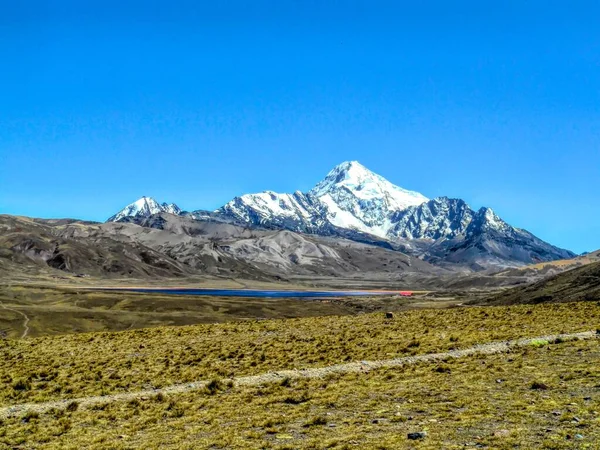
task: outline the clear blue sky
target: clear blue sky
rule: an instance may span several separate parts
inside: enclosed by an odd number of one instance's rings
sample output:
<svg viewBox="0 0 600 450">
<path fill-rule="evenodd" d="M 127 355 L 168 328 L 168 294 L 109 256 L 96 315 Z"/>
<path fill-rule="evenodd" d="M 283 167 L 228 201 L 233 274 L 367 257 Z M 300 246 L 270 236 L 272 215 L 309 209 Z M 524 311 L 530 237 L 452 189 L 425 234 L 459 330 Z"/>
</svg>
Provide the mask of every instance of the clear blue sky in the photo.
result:
<svg viewBox="0 0 600 450">
<path fill-rule="evenodd" d="M 600 248 L 600 7 L 597 2 L 545 1 L 457 2 L 297 1 L 150 1 L 2 2 L 0 27 L 0 212 L 41 217 L 72 217 L 101 220 L 142 195 L 175 202 L 185 209 L 216 208 L 238 194 L 269 189 L 282 192 L 309 189 L 335 165 L 345 160 L 357 160 L 397 184 L 433 196 L 462 197 L 474 207 L 491 206 L 509 223 L 529 230 L 546 240 L 578 252 Z"/>
</svg>

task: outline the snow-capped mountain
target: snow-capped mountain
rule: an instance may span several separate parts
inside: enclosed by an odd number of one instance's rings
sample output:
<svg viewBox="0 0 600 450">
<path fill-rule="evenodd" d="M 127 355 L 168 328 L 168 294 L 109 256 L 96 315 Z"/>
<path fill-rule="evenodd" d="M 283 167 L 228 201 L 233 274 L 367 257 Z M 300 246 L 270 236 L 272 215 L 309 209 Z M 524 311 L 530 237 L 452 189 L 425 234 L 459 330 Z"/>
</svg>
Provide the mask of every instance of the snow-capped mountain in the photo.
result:
<svg viewBox="0 0 600 450">
<path fill-rule="evenodd" d="M 290 194 L 269 191 L 238 196 L 214 212 L 201 210 L 183 214 L 176 205 L 159 204 L 151 198 L 143 197 L 108 220 L 113 221 L 133 220 L 164 212 L 189 215 L 193 219 L 236 223 L 252 227 L 279 229 L 344 238 L 402 250 L 418 257 L 443 264 L 449 262 L 479 268 L 495 265 L 518 265 L 573 257 L 571 252 L 552 246 L 526 231 L 512 227 L 495 214 L 491 208 L 472 209 L 462 200 L 442 197 L 431 200 L 419 193 L 401 188 L 369 170 L 355 160 L 338 165 L 308 193 L 297 192 Z"/>
<path fill-rule="evenodd" d="M 331 227 L 348 229 L 386 238 L 392 225 L 391 218 L 395 213 L 408 207 L 425 203 L 428 199 L 420 193 L 406 190 L 394 185 L 384 178 L 372 172 L 356 161 L 342 163 L 329 172 L 325 178 L 306 194 L 297 191 L 293 194 L 280 194 L 269 191 L 237 197 L 215 212 L 243 221 L 265 226 L 278 226 L 296 231 L 318 232 Z"/>
<path fill-rule="evenodd" d="M 144 196 L 136 201 L 128 205 L 116 214 L 110 217 L 107 221 L 110 222 L 118 222 L 128 217 L 133 218 L 147 217 L 164 212 L 176 215 L 180 215 L 182 211 L 176 204 L 172 203 L 169 204 L 165 203 L 159 204 L 154 198 Z"/>
</svg>

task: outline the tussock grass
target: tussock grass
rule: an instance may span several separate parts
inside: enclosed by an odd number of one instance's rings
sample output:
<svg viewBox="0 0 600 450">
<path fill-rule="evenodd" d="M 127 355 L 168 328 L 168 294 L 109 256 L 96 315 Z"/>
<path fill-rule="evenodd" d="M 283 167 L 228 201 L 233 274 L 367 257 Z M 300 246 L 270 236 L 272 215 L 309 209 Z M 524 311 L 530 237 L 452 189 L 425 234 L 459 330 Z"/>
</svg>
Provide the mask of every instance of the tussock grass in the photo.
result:
<svg viewBox="0 0 600 450">
<path fill-rule="evenodd" d="M 595 329 L 600 320 L 600 308 L 595 302 L 528 306 L 408 311 L 396 314 L 395 320 L 385 321 L 383 313 L 355 316 L 308 318 L 176 327 L 162 327 L 111 333 L 76 334 L 17 341 L 0 341 L 0 405 L 74 398 L 90 395 L 100 395 L 153 388 L 205 379 L 221 379 L 285 369 L 317 367 L 344 362 L 371 359 L 387 359 L 417 354 L 440 352 L 486 342 L 523 337 Z"/>
<path fill-rule="evenodd" d="M 102 409 L 67 411 L 58 416 L 44 414 L 25 421 L 20 418 L 7 419 L 0 431 L 0 446 L 48 449 L 160 448 L 187 449 L 205 448 L 346 449 L 385 449 L 412 448 L 407 434 L 426 431 L 427 436 L 418 442 L 418 448 L 427 449 L 476 447 L 499 449 L 528 448 L 595 449 L 600 441 L 600 398 L 597 387 L 600 383 L 600 341 L 590 340 L 550 344 L 543 348 L 526 346 L 508 354 L 477 356 L 444 362 L 451 372 L 432 370 L 431 363 L 316 379 L 295 380 L 292 384 L 274 383 L 268 385 L 220 390 L 211 395 L 198 391 L 166 396 L 161 401 L 151 398 L 129 403 L 111 403 Z M 550 389 L 531 389 L 541 379 Z M 290 402 L 290 398 L 304 400 Z"/>
</svg>

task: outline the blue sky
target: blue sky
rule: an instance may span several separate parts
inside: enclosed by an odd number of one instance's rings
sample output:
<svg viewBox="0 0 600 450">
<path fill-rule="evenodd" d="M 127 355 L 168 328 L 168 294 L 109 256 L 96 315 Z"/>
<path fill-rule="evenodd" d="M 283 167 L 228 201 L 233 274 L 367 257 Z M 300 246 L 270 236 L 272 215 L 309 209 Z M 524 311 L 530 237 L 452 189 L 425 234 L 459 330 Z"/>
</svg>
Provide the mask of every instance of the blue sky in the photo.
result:
<svg viewBox="0 0 600 450">
<path fill-rule="evenodd" d="M 474 207 L 491 206 L 509 223 L 530 230 L 547 241 L 580 252 L 600 248 L 600 6 L 595 2 L 493 2 L 268 1 L 172 2 L 50 2 L 3 2 L 0 26 L 0 213 L 102 220 L 143 194 L 178 204 L 185 209 L 216 208 L 236 195 L 268 189 L 279 191 L 308 190 L 336 164 L 354 159 L 398 185 L 430 196 L 462 197 Z"/>
</svg>

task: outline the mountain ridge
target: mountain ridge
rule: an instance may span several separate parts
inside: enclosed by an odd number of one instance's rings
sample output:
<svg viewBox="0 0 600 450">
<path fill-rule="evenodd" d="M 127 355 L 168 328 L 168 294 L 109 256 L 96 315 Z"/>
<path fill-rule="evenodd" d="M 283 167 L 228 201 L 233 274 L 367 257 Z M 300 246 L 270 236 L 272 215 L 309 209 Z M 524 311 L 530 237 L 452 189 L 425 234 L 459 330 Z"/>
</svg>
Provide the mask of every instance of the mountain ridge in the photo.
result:
<svg viewBox="0 0 600 450">
<path fill-rule="evenodd" d="M 160 204 L 152 198 L 144 197 L 111 217 L 109 221 L 137 220 L 161 213 L 190 216 L 195 219 L 214 220 L 270 229 L 280 229 L 303 233 L 361 239 L 367 236 L 393 243 L 406 252 L 438 264 L 459 264 L 477 271 L 491 266 L 512 267 L 573 257 L 574 253 L 549 244 L 525 230 L 513 227 L 502 219 L 488 206 L 474 211 L 464 200 L 441 197 L 430 199 L 419 193 L 399 187 L 355 161 L 346 161 L 336 166 L 308 192 L 280 193 L 269 191 L 238 196 L 214 211 L 197 210 L 187 213 L 172 204 Z"/>
</svg>

